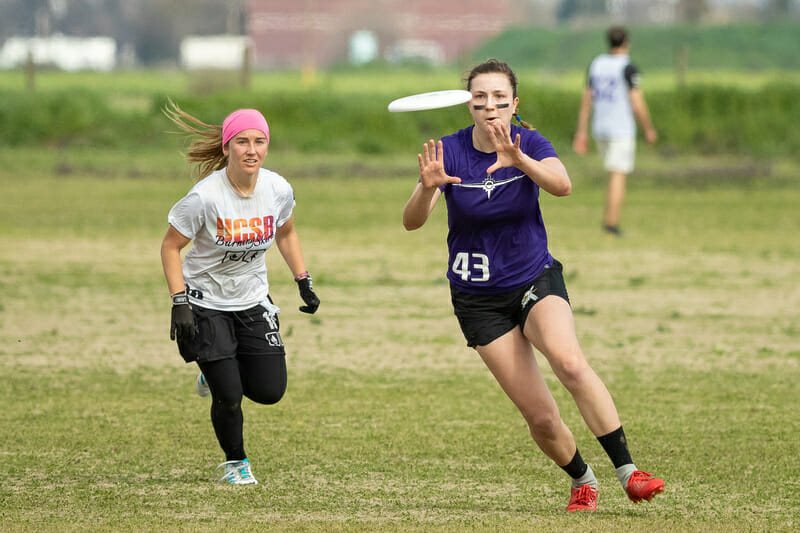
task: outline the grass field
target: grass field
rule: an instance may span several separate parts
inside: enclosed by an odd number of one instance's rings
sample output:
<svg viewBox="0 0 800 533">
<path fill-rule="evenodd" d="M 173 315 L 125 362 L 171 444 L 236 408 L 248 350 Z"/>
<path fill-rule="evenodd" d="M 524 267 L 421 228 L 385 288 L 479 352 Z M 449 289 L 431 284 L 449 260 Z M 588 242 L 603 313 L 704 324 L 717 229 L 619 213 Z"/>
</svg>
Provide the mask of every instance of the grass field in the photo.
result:
<svg viewBox="0 0 800 533">
<path fill-rule="evenodd" d="M 294 282 L 274 249 L 268 256 L 273 299 L 282 307 L 282 329 L 288 352 L 289 386 L 284 400 L 270 408 L 245 402 L 245 442 L 259 486 L 238 488 L 213 483 L 215 466 L 223 460 L 208 420 L 209 401 L 194 394 L 195 367 L 183 363 L 168 337 L 169 305 L 158 253 L 168 209 L 191 186 L 177 154 L 64 152 L 27 149 L 0 150 L 6 164 L 0 173 L 5 206 L 0 211 L 0 444 L 0 516 L 3 531 L 289 530 L 294 531 L 791 531 L 800 528 L 800 417 L 800 321 L 799 191 L 793 181 L 731 171 L 703 172 L 699 161 L 644 156 L 639 180 L 631 180 L 624 215 L 625 238 L 612 240 L 599 232 L 603 190 L 592 160 L 566 160 L 576 186 L 570 198 L 542 198 L 553 254 L 563 262 L 583 349 L 616 398 L 637 465 L 666 479 L 667 491 L 650 504 L 633 505 L 623 496 L 607 458 L 548 367 L 545 373 L 565 419 L 601 482 L 600 511 L 580 516 L 565 513 L 569 481 L 531 442 L 522 418 L 460 336 L 444 282 L 446 221 L 441 205 L 426 228 L 407 234 L 399 216 L 416 179 L 414 151 L 383 160 L 347 162 L 347 158 L 268 157 L 267 164 L 292 180 L 297 195 L 296 222 L 322 304 L 317 316 L 301 315 Z"/>
</svg>

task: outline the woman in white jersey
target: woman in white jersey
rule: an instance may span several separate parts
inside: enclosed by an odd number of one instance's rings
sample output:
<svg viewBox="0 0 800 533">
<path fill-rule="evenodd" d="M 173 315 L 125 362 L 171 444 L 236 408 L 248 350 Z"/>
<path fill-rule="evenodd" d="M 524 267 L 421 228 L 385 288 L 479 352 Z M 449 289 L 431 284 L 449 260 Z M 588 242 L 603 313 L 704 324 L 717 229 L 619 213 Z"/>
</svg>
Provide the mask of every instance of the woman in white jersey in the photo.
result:
<svg viewBox="0 0 800 533">
<path fill-rule="evenodd" d="M 465 83 L 473 98 L 468 105 L 474 124 L 436 142 L 430 139 L 418 156 L 420 178 L 403 212 L 403 224 L 409 231 L 423 226 L 442 195 L 448 210 L 449 279 L 453 308 L 468 345 L 475 349 L 528 423 L 530 433 L 539 448 L 573 479 L 567 511 L 592 511 L 597 509 L 598 485 L 592 469 L 583 461 L 572 434 L 563 421 L 534 356 L 534 345 L 546 358 L 557 377 L 570 392 L 586 422 L 614 464 L 618 479 L 631 501 L 649 500 L 664 489 L 664 481 L 635 468 L 617 412 L 608 390 L 587 361 L 579 345 L 560 263 L 549 254 L 546 230 L 539 205 L 540 190 L 559 197 L 571 194 L 571 181 L 550 142 L 518 117 L 517 77 L 505 62 L 490 60 L 473 68 Z M 513 116 L 522 127 L 510 124 Z"/>
<path fill-rule="evenodd" d="M 278 308 L 270 299 L 264 253 L 275 241 L 299 288 L 303 312 L 314 314 L 320 303 L 313 290 L 311 278 L 306 268 L 292 213 L 295 204 L 292 187 L 282 176 L 261 167 L 267 154 L 269 127 L 263 115 L 255 109 L 240 109 L 229 115 L 220 126 L 206 124 L 173 105 L 164 112 L 182 131 L 196 135 L 186 156 L 201 180 L 168 212 L 169 227 L 162 243 L 161 258 L 173 305 L 170 333 L 186 363 L 195 361 L 202 370 L 197 379 L 198 394 L 212 396 L 211 421 L 225 458 L 222 481 L 234 484 L 256 484 L 244 447 L 241 403 L 243 395 L 260 404 L 275 404 L 284 395 L 287 380 L 284 345 L 279 333 Z M 181 250 L 193 241 L 193 246 L 181 263 Z"/>
</svg>

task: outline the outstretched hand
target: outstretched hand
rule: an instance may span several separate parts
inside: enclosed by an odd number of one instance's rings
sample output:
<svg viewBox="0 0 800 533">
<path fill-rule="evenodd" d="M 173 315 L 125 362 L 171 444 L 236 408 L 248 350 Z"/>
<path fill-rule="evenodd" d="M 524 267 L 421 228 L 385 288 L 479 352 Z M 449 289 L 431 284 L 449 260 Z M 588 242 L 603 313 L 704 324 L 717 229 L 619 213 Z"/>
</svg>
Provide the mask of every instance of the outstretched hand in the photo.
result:
<svg viewBox="0 0 800 533">
<path fill-rule="evenodd" d="M 513 142 L 511 141 L 510 132 L 503 122 L 489 124 L 488 128 L 497 156 L 497 161 L 487 169 L 487 174 L 491 174 L 500 168 L 513 167 L 519 167 L 524 159 L 525 155 L 520 149 L 521 137 L 518 133 Z"/>
<path fill-rule="evenodd" d="M 432 139 L 423 145 L 423 154 L 418 154 L 418 158 L 420 169 L 420 180 L 423 187 L 430 189 L 453 183 L 461 183 L 461 178 L 449 176 L 445 173 L 443 161 L 443 144 L 440 139 L 437 144 Z"/>
</svg>

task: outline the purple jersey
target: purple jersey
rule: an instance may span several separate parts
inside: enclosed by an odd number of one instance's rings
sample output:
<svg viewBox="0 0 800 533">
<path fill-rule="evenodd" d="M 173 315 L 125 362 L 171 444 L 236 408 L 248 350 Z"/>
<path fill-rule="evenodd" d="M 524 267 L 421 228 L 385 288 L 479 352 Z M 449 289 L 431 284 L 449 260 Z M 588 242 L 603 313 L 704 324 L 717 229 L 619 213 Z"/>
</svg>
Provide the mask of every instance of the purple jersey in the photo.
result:
<svg viewBox="0 0 800 533">
<path fill-rule="evenodd" d="M 447 202 L 449 231 L 447 239 L 449 251 L 449 267 L 447 277 L 455 288 L 468 293 L 485 294 L 504 293 L 532 281 L 554 260 L 548 252 L 546 231 L 538 202 L 539 185 L 516 167 L 502 168 L 487 177 L 486 169 L 497 161 L 496 153 L 482 153 L 472 146 L 473 125 L 443 138 L 445 173 L 462 179 L 461 184 L 449 184 L 441 188 Z M 511 139 L 519 133 L 521 137 L 521 150 L 536 161 L 557 156 L 550 142 L 537 132 L 511 125 Z"/>
</svg>

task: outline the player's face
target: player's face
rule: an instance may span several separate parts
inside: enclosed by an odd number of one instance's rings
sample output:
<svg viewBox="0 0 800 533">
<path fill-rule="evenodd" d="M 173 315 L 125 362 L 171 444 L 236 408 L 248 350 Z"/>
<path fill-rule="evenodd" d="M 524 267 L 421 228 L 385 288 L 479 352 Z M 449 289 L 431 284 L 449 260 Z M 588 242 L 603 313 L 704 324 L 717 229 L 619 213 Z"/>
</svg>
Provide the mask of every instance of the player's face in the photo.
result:
<svg viewBox="0 0 800 533">
<path fill-rule="evenodd" d="M 509 127 L 518 103 L 518 98 L 514 97 L 510 79 L 503 73 L 487 73 L 478 75 L 472 80 L 470 90 L 473 99 L 467 104 L 476 126 L 486 130 L 490 123 L 499 121 Z"/>
<path fill-rule="evenodd" d="M 223 146 L 223 152 L 228 158 L 228 167 L 234 171 L 241 171 L 247 174 L 253 174 L 258 172 L 267 154 L 267 139 L 263 132 L 255 129 L 248 129 L 239 133 L 230 140 L 227 146 Z"/>
</svg>

